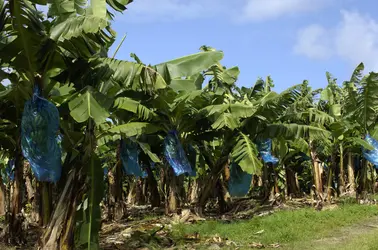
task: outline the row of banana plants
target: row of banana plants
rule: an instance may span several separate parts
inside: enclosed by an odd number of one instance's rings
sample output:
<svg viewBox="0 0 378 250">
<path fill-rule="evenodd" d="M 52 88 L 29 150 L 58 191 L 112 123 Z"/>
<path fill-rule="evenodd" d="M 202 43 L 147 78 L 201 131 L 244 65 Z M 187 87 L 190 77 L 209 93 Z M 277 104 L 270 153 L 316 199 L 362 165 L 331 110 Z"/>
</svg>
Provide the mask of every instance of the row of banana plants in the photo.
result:
<svg viewBox="0 0 378 250">
<path fill-rule="evenodd" d="M 227 211 L 227 204 L 223 204 L 232 163 L 237 164 L 242 171 L 261 179 L 262 200 L 266 200 L 272 191 L 295 195 L 301 192 L 297 179 L 298 168 L 304 165 L 299 156 L 307 154 L 310 165 L 312 182 L 320 195 L 327 189 L 329 200 L 337 184 L 338 193 L 344 193 L 348 182 L 348 188 L 358 188 L 358 194 L 368 190 L 368 176 L 370 165 L 365 160 L 357 173 L 353 165 L 355 157 L 361 154 L 361 146 L 369 150 L 374 148 L 363 140 L 366 133 L 375 136 L 378 81 L 375 72 L 362 77 L 363 64 L 359 65 L 350 78 L 341 88 L 327 72 L 328 85 L 323 90 L 311 90 L 306 81 L 279 93 L 272 91 L 273 83 L 270 77 L 265 80 L 259 79 L 253 86 L 240 88 L 235 85 L 240 71 L 237 67 L 225 68 L 221 63 L 223 52 L 207 46 L 201 46 L 200 52 L 155 65 L 146 64 L 133 53 L 131 61 L 117 60 L 107 54 L 117 35 L 111 28 L 114 12 L 124 12 L 131 0 L 0 0 L 0 80 L 10 85 L 0 85 L 0 145 L 1 159 L 13 159 L 12 181 L 1 187 L 2 195 L 9 205 L 5 206 L 7 228 L 5 237 L 11 244 L 24 243 L 22 221 L 23 197 L 25 193 L 32 193 L 29 198 L 38 217 L 38 223 L 45 228 L 39 242 L 41 249 L 98 249 L 101 223 L 101 202 L 106 199 L 110 220 L 127 214 L 123 192 L 124 174 L 121 149 L 123 141 L 132 142 L 139 150 L 139 163 L 144 166 L 152 205 L 157 207 L 165 203 L 166 213 L 177 212 L 182 205 L 182 187 L 189 181 L 193 197 L 189 200 L 196 214 L 203 215 L 206 203 L 213 195 L 213 190 L 217 188 L 222 211 Z M 61 139 L 60 175 L 53 182 L 39 181 L 35 171 L 31 174 L 24 148 L 23 121 L 28 101 L 34 98 L 36 88 L 40 91 L 39 96 L 54 104 L 59 113 L 59 126 L 55 134 Z M 165 139 L 174 131 L 183 147 L 197 176 L 176 175 L 165 153 Z M 273 151 L 279 160 L 278 164 L 264 164 L 260 157 L 257 143 L 268 138 L 273 139 Z M 325 183 L 321 180 L 324 162 L 328 164 Z M 47 15 L 38 10 L 38 5 L 48 5 Z M 134 187 L 138 182 L 134 179 L 128 183 Z M 345 172 L 344 159 L 348 159 L 348 168 Z M 31 167 L 50 167 L 35 165 L 29 161 Z M 104 176 L 104 167 L 110 171 Z M 279 185 L 282 178 L 284 185 Z M 156 176 L 158 169 L 160 179 Z"/>
</svg>

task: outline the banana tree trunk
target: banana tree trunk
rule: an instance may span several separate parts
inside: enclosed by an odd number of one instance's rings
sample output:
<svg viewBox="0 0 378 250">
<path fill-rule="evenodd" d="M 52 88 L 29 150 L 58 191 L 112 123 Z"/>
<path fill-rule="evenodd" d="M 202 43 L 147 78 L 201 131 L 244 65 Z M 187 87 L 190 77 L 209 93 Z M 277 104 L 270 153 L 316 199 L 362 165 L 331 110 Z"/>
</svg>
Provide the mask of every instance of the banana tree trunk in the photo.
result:
<svg viewBox="0 0 378 250">
<path fill-rule="evenodd" d="M 166 194 L 167 194 L 165 202 L 165 213 L 167 214 L 176 213 L 178 208 L 180 207 L 179 193 L 179 189 L 177 183 L 178 179 L 174 174 L 173 170 L 171 167 L 167 167 L 167 171 L 166 172 L 167 176 L 166 189 Z"/>
<path fill-rule="evenodd" d="M 259 185 L 258 181 L 259 183 L 259 177 L 257 175 L 253 175 L 252 178 L 251 183 L 251 187 L 254 188 L 258 187 Z"/>
<path fill-rule="evenodd" d="M 147 166 L 146 169 L 148 175 L 147 179 L 148 183 L 149 193 L 150 196 L 149 199 L 152 207 L 160 207 L 160 196 L 158 188 L 158 184 L 155 178 L 152 170 L 150 166 Z"/>
<path fill-rule="evenodd" d="M 269 165 L 265 164 L 263 164 L 263 173 L 262 177 L 263 189 L 263 201 L 267 200 L 271 194 L 270 186 L 269 173 Z"/>
<path fill-rule="evenodd" d="M 22 185 L 24 184 L 23 177 L 23 157 L 21 152 L 21 148 L 18 147 L 17 152 L 16 150 L 15 165 L 14 175 L 13 190 L 11 200 L 11 212 L 9 217 L 8 215 L 8 226 L 9 224 L 8 233 L 8 242 L 12 244 L 20 244 L 24 243 L 24 237 L 22 228 L 22 224 L 23 216 L 21 212 L 22 206 L 22 194 L 23 190 Z"/>
<path fill-rule="evenodd" d="M 33 203 L 32 202 L 35 197 L 35 189 L 34 189 L 32 180 L 33 178 L 31 172 L 31 170 L 28 164 L 24 164 L 24 175 L 25 183 L 27 198 L 29 203 Z"/>
<path fill-rule="evenodd" d="M 167 193 L 166 188 L 167 184 L 166 186 L 167 179 L 166 181 L 166 171 L 167 171 L 165 167 L 162 167 L 160 170 L 159 176 L 160 178 L 159 186 L 161 201 L 162 202 L 165 204 L 166 202 Z"/>
<path fill-rule="evenodd" d="M 108 174 L 109 190 L 108 215 L 108 219 L 111 220 L 115 220 L 117 221 L 123 218 L 126 213 L 126 207 L 125 203 L 123 199 L 122 184 L 122 175 L 123 177 L 122 169 L 122 165 L 120 161 L 118 161 L 114 167 L 114 168 L 109 170 Z"/>
<path fill-rule="evenodd" d="M 310 142 L 311 155 L 313 166 L 313 170 L 314 182 L 316 189 L 316 190 L 318 193 L 319 194 L 323 194 L 323 187 L 321 173 L 320 166 L 320 162 L 317 155 L 316 151 L 312 144 L 312 142 Z"/>
<path fill-rule="evenodd" d="M 29 164 L 26 161 L 24 165 L 24 170 L 25 184 L 28 201 L 32 206 L 31 217 L 32 221 L 37 223 L 41 226 L 43 226 L 43 221 L 39 218 L 43 218 L 39 215 L 43 213 L 40 210 L 41 205 L 40 204 L 41 199 L 40 198 L 40 192 L 38 192 L 38 185 L 37 181 L 35 181 L 35 185 L 33 185 L 33 178 Z"/>
<path fill-rule="evenodd" d="M 135 191 L 135 204 L 138 205 L 144 205 L 146 201 L 145 202 L 144 187 L 144 179 L 140 178 L 137 178 L 136 182 Z"/>
<path fill-rule="evenodd" d="M 298 195 L 299 191 L 299 186 L 297 181 L 296 174 L 291 168 L 287 167 L 285 168 L 286 176 L 286 183 L 287 195 L 289 196 L 294 195 L 294 196 Z"/>
<path fill-rule="evenodd" d="M 199 202 L 200 187 L 201 189 L 200 177 L 199 177 L 195 179 L 190 181 L 190 185 L 188 195 L 189 195 L 188 200 L 189 200 L 189 204 L 194 205 Z"/>
<path fill-rule="evenodd" d="M 339 175 L 339 179 L 338 183 L 339 193 L 341 194 L 345 192 L 345 187 L 344 170 L 344 149 L 342 144 L 340 144 L 340 149 L 339 147 L 340 155 L 340 160 Z"/>
<path fill-rule="evenodd" d="M 136 181 L 134 181 L 130 183 L 129 191 L 128 194 L 127 203 L 131 206 L 135 205 L 136 203 L 136 193 L 137 185 Z"/>
<path fill-rule="evenodd" d="M 362 166 L 360 170 L 360 174 L 359 183 L 357 190 L 357 199 L 360 199 L 365 200 L 367 195 L 367 177 L 368 161 L 364 159 L 362 161 Z"/>
<path fill-rule="evenodd" d="M 185 176 L 184 175 L 178 176 L 177 181 L 177 187 L 179 190 L 178 196 L 180 203 L 181 204 L 185 204 L 187 201 L 186 197 L 187 199 L 186 192 L 184 183 L 185 181 Z"/>
<path fill-rule="evenodd" d="M 203 210 L 205 206 L 207 201 L 215 187 L 218 180 L 224 168 L 229 166 L 229 160 L 227 156 L 220 158 L 216 164 L 212 164 L 211 160 L 204 157 L 207 162 L 209 166 L 212 166 L 211 171 L 205 178 L 203 183 L 204 187 L 200 189 L 202 190 L 201 191 L 198 203 L 196 204 L 195 211 L 197 215 L 202 216 L 203 216 Z"/>
<path fill-rule="evenodd" d="M 4 216 L 6 211 L 6 187 L 3 183 L 3 180 L 1 174 L 0 176 L 0 216 Z"/>
<path fill-rule="evenodd" d="M 333 180 L 336 170 L 337 166 L 336 155 L 335 156 L 335 151 L 333 151 L 331 157 L 331 164 L 328 169 L 327 190 L 327 201 L 329 201 L 330 203 L 332 195 L 334 195 Z"/>
<path fill-rule="evenodd" d="M 40 244 L 41 250 L 49 250 L 53 249 L 60 250 L 70 250 L 74 249 L 74 240 L 75 218 L 76 211 L 79 199 L 81 199 L 84 191 L 83 189 L 84 183 L 82 179 L 83 178 L 79 178 L 78 174 L 74 168 L 69 174 L 64 188 L 60 196 L 54 211 L 48 224 L 41 238 Z"/>
<path fill-rule="evenodd" d="M 278 181 L 278 175 L 277 171 L 274 170 L 274 167 L 272 167 L 274 176 L 273 178 L 274 182 L 274 193 L 276 194 L 280 193 L 280 189 L 278 183 L 279 179 Z"/>
<path fill-rule="evenodd" d="M 333 193 L 332 188 L 333 169 L 332 165 L 333 165 L 332 163 L 330 167 L 329 165 L 327 179 L 327 201 L 331 201 L 331 197 Z"/>
<path fill-rule="evenodd" d="M 52 211 L 52 202 L 51 197 L 52 191 L 52 187 L 50 183 L 43 182 L 39 184 L 40 190 L 40 205 L 41 203 L 40 209 L 40 213 L 39 218 L 40 218 L 42 222 L 42 226 L 44 226 L 48 224 Z"/>
<path fill-rule="evenodd" d="M 352 152 L 348 152 L 348 165 L 347 167 L 348 175 L 349 191 L 353 193 L 355 193 L 356 189 L 355 180 L 354 169 L 354 165 Z"/>
<path fill-rule="evenodd" d="M 228 191 L 228 181 L 230 177 L 230 171 L 228 166 L 225 166 L 224 170 L 222 174 L 222 178 L 219 178 L 217 182 L 216 187 L 219 204 L 219 209 L 221 214 L 225 213 L 230 210 L 231 202 L 231 197 Z"/>
<path fill-rule="evenodd" d="M 369 185 L 371 193 L 373 193 L 374 195 L 375 191 L 374 185 L 375 183 L 375 173 L 374 169 L 373 164 L 369 163 L 368 167 L 369 166 L 370 175 L 370 179 L 369 184 L 371 185 Z"/>
</svg>

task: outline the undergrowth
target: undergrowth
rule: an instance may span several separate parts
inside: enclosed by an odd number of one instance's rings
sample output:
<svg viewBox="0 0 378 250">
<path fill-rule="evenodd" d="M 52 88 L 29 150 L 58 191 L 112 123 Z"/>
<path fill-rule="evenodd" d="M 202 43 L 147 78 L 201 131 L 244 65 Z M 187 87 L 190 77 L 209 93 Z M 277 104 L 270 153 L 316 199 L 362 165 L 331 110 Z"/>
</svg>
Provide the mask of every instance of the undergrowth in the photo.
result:
<svg viewBox="0 0 378 250">
<path fill-rule="evenodd" d="M 202 239 L 216 235 L 231 240 L 242 245 L 246 245 L 253 242 L 260 242 L 265 245 L 266 244 L 278 243 L 284 245 L 290 243 L 309 240 L 326 236 L 332 233 L 332 231 L 378 215 L 378 211 L 377 206 L 350 204 L 347 200 L 345 205 L 341 205 L 333 210 L 317 211 L 312 208 L 308 208 L 290 211 L 279 211 L 269 216 L 253 218 L 247 221 L 235 221 L 230 223 L 226 223 L 221 221 L 206 221 L 191 225 L 180 224 L 174 227 L 172 234 L 176 242 L 183 244 L 187 235 L 198 233 Z"/>
</svg>

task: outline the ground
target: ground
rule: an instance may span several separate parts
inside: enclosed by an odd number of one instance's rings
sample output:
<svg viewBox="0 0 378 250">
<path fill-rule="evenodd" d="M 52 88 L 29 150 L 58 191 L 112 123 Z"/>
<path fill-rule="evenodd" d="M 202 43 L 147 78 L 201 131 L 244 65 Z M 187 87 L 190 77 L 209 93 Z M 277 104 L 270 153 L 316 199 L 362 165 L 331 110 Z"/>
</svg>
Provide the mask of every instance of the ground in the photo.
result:
<svg viewBox="0 0 378 250">
<path fill-rule="evenodd" d="M 311 207 L 295 209 L 287 206 L 282 206 L 278 209 L 256 212 L 254 217 L 250 219 L 235 219 L 235 215 L 224 216 L 220 218 L 208 218 L 204 221 L 191 215 L 188 210 L 183 210 L 183 215 L 172 218 L 151 218 L 126 224 L 105 224 L 102 236 L 104 249 L 199 249 L 241 249 L 262 248 L 301 249 L 378 249 L 378 205 L 339 204 L 324 207 L 322 211 L 318 211 Z M 114 228 L 110 232 L 109 228 Z"/>
<path fill-rule="evenodd" d="M 311 249 L 320 250 L 357 249 L 361 250 L 378 249 L 378 206 L 373 204 L 367 205 L 351 204 L 347 202 L 325 206 L 320 212 L 309 206 L 296 206 L 288 204 L 273 208 L 268 206 L 256 206 L 251 213 L 232 211 L 234 213 L 219 217 L 215 215 L 205 219 L 197 217 L 188 210 L 183 210 L 181 215 L 166 217 L 161 215 L 162 211 L 151 212 L 151 209 L 144 207 L 133 208 L 133 216 L 117 223 L 111 222 L 103 222 L 101 236 L 101 246 L 104 250 L 127 249 L 251 249 L 255 248 L 280 249 Z M 0 249 L 8 250 L 15 249 L 0 245 Z M 32 247 L 27 248 L 23 247 L 18 249 L 36 249 Z"/>
</svg>

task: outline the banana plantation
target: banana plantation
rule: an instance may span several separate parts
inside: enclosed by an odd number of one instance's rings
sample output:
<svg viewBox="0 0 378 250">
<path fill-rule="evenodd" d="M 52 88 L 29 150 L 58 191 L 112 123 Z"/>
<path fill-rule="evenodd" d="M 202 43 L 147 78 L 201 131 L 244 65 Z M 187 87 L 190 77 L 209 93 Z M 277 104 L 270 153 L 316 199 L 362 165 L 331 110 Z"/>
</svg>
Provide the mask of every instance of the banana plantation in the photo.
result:
<svg viewBox="0 0 378 250">
<path fill-rule="evenodd" d="M 117 60 L 109 51 L 117 36 L 111 26 L 115 14 L 124 12 L 133 0 L 0 0 L 0 194 L 1 238 L 6 245 L 29 245 L 27 234 L 32 226 L 39 234 L 33 243 L 36 249 L 100 249 L 100 235 L 103 222 L 127 221 L 133 208 L 144 205 L 150 211 L 162 210 L 162 216 L 180 215 L 185 210 L 198 217 L 205 218 L 211 214 L 221 216 L 235 209 L 241 201 L 255 200 L 260 204 L 280 204 L 290 200 L 307 197 L 316 208 L 343 196 L 351 196 L 359 201 L 365 201 L 375 191 L 378 160 L 378 73 L 363 73 L 364 64 L 358 65 L 349 78 L 339 83 L 329 72 L 325 74 L 323 89 L 312 89 L 306 80 L 280 93 L 273 92 L 274 83 L 270 76 L 252 81 L 250 86 L 237 87 L 239 68 L 222 66 L 223 52 L 209 46 L 203 46 L 192 54 L 154 65 L 149 64 L 135 54 L 131 54 L 132 61 Z M 38 9 L 43 4 L 49 11 L 43 12 Z"/>
</svg>

